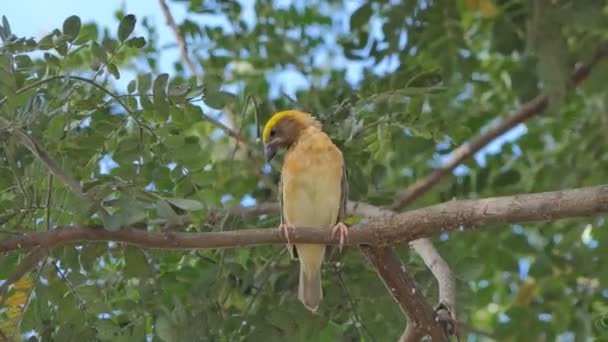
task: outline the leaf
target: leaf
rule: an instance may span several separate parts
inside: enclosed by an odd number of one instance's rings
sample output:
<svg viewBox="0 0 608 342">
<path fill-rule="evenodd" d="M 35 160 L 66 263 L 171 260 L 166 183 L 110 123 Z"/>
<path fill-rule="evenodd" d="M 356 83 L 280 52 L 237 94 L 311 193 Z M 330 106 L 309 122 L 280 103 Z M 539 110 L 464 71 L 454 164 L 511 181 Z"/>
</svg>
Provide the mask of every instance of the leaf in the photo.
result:
<svg viewBox="0 0 608 342">
<path fill-rule="evenodd" d="M 137 83 L 136 80 L 132 80 L 128 83 L 127 88 L 127 90 L 129 94 L 133 94 L 131 93 L 135 92 Z"/>
<path fill-rule="evenodd" d="M 465 0 L 465 8 L 469 11 L 475 12 L 479 12 L 479 13 L 482 18 L 489 19 L 493 18 L 498 14 L 498 9 L 496 5 L 493 0 Z"/>
<path fill-rule="evenodd" d="M 66 119 L 65 115 L 61 114 L 56 114 L 49 122 L 45 134 L 48 139 L 53 142 L 56 142 L 63 138 L 65 131 Z"/>
<path fill-rule="evenodd" d="M 2 19 L 3 27 L 5 34 L 7 37 L 11 35 L 12 34 L 10 25 L 6 16 L 4 15 L 3 14 Z"/>
<path fill-rule="evenodd" d="M 146 45 L 146 41 L 144 37 L 135 37 L 126 41 L 127 46 L 135 48 L 142 48 Z"/>
<path fill-rule="evenodd" d="M 61 62 L 59 58 L 53 54 L 51 53 L 44 53 L 44 58 L 48 64 L 59 67 L 61 64 Z"/>
<path fill-rule="evenodd" d="M 212 108 L 217 109 L 222 109 L 227 105 L 236 101 L 237 97 L 233 94 L 225 91 L 208 91 L 206 95 L 204 100 L 205 104 Z"/>
<path fill-rule="evenodd" d="M 117 67 L 114 63 L 108 63 L 107 66 L 108 71 L 117 79 L 120 79 L 120 75 L 119 71 Z"/>
<path fill-rule="evenodd" d="M 16 93 L 17 89 L 13 67 L 13 57 L 9 54 L 0 54 L 0 100 L 6 96 L 6 101 L 4 105 L 0 105 L 0 113 L 5 113 L 10 118 L 14 117 L 17 106 L 17 98 Z"/>
<path fill-rule="evenodd" d="M 99 66 L 105 62 L 107 57 L 105 51 L 97 42 L 93 42 L 91 45 L 91 50 L 94 58 L 93 60 L 93 64 L 98 66 L 96 67 L 98 68 L 94 68 L 95 70 L 99 68 Z"/>
<path fill-rule="evenodd" d="M 350 29 L 354 31 L 355 30 L 363 26 L 368 24 L 372 14 L 372 6 L 371 2 L 366 2 L 360 7 L 354 11 L 350 18 Z"/>
<path fill-rule="evenodd" d="M 55 44 L 55 50 L 62 56 L 67 56 L 68 52 L 68 47 L 66 42 L 57 42 L 59 43 Z"/>
<path fill-rule="evenodd" d="M 521 180 L 521 176 L 519 172 L 518 171 L 514 169 L 510 169 L 509 171 L 503 172 L 498 175 L 494 181 L 494 185 L 498 187 L 500 187 L 509 186 L 517 183 Z"/>
<path fill-rule="evenodd" d="M 97 332 L 97 338 L 104 340 L 114 340 L 120 332 L 120 327 L 112 322 L 113 321 L 106 319 L 101 320 L 97 320 L 95 323 L 95 329 Z"/>
<path fill-rule="evenodd" d="M 166 342 L 171 342 L 176 341 L 176 333 L 174 328 L 170 320 L 166 315 L 161 315 L 163 316 L 158 317 L 156 321 L 155 328 L 156 333 L 160 339 Z"/>
<path fill-rule="evenodd" d="M 204 209 L 204 208 L 203 204 L 197 201 L 189 199 L 179 198 L 165 198 L 165 200 L 179 208 L 184 210 L 191 211 L 196 211 Z"/>
<path fill-rule="evenodd" d="M 124 252 L 125 264 L 124 273 L 126 277 L 133 278 L 147 277 L 149 275 L 150 267 L 148 263 L 145 255 L 141 249 L 137 247 L 132 246 L 128 246 Z"/>
<path fill-rule="evenodd" d="M 140 96 L 147 94 L 150 89 L 152 82 L 152 74 L 150 73 L 145 73 L 147 74 L 142 74 L 138 75 L 137 79 L 138 91 Z"/>
<path fill-rule="evenodd" d="M 53 48 L 54 47 L 54 43 L 53 36 L 54 38 L 54 33 L 51 33 L 42 38 L 38 43 L 38 47 L 42 50 L 48 50 Z"/>
<path fill-rule="evenodd" d="M 64 34 L 68 36 L 70 42 L 76 39 L 78 36 L 80 32 L 81 28 L 81 20 L 78 16 L 74 15 L 69 17 L 63 22 L 63 27 L 62 29 Z"/>
<path fill-rule="evenodd" d="M 179 217 L 173 209 L 166 200 L 160 199 L 157 202 L 156 207 L 158 216 L 165 219 L 169 225 L 174 225 L 179 223 L 180 222 Z"/>
<path fill-rule="evenodd" d="M 484 265 L 479 259 L 471 257 L 466 257 L 457 262 L 455 266 L 456 272 L 456 277 L 462 280 L 466 281 L 470 281 L 477 280 L 484 271 Z"/>
<path fill-rule="evenodd" d="M 98 37 L 98 29 L 96 25 L 97 24 L 86 24 L 80 29 L 80 33 L 76 39 L 73 43 L 76 45 L 82 45 L 90 41 L 96 41 Z"/>
<path fill-rule="evenodd" d="M 154 104 L 156 108 L 157 112 L 163 113 L 168 116 L 169 108 L 169 104 L 166 98 L 167 98 L 166 91 L 169 74 L 163 73 L 158 76 L 155 80 L 153 86 L 153 96 Z"/>
<path fill-rule="evenodd" d="M 119 25 L 118 32 L 118 37 L 121 42 L 124 42 L 129 36 L 133 31 L 136 23 L 136 19 L 135 15 L 131 14 L 129 14 L 122 18 L 122 19 Z"/>
<path fill-rule="evenodd" d="M 104 226 L 107 230 L 114 231 L 143 221 L 146 219 L 147 215 L 145 208 L 142 203 L 134 199 L 126 198 L 118 201 L 119 209 L 111 215 L 104 216 Z"/>
</svg>

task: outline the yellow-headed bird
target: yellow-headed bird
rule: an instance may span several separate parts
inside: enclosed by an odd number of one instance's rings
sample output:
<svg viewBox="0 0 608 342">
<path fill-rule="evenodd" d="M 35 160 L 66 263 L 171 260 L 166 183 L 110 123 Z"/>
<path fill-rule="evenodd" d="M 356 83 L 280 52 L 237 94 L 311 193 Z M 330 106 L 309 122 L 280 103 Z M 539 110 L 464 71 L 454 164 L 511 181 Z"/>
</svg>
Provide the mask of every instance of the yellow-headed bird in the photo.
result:
<svg viewBox="0 0 608 342">
<path fill-rule="evenodd" d="M 321 267 L 327 246 L 312 244 L 291 244 L 288 231 L 298 227 L 327 227 L 332 230 L 332 234 L 339 233 L 341 245 L 347 237 L 347 228 L 344 223 L 348 189 L 344 159 L 341 152 L 321 129 L 321 124 L 309 114 L 294 110 L 289 110 L 274 114 L 265 125 L 263 132 L 263 140 L 266 158 L 269 162 L 281 148 L 287 150 L 281 174 L 279 200 L 281 208 L 281 223 L 279 228 L 286 236 L 292 257 L 300 259 L 300 269 L 298 299 L 311 311 L 316 311 L 322 298 Z"/>
</svg>

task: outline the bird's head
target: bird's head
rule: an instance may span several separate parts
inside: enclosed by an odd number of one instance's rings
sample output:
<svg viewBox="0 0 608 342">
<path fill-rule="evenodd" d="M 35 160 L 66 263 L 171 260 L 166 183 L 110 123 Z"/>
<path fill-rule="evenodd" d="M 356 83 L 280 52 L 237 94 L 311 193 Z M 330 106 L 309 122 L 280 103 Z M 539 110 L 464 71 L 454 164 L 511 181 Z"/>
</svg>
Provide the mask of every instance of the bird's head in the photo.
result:
<svg viewBox="0 0 608 342">
<path fill-rule="evenodd" d="M 295 110 L 288 110 L 276 113 L 269 119 L 264 128 L 262 138 L 264 146 L 264 150 L 267 161 L 271 160 L 281 148 L 287 149 L 297 142 L 302 132 L 309 127 L 321 128 L 319 121 L 309 114 Z"/>
</svg>

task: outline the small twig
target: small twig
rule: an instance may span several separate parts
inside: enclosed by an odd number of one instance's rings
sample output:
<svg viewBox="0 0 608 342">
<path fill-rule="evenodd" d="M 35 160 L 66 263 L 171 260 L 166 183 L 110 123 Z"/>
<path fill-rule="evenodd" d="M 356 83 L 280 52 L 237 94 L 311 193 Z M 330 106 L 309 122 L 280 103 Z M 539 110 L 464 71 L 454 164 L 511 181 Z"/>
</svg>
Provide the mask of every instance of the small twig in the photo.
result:
<svg viewBox="0 0 608 342">
<path fill-rule="evenodd" d="M 53 185 L 53 177 L 50 173 L 48 176 L 48 186 L 46 202 L 46 219 L 47 231 L 49 231 L 51 227 L 51 221 L 50 223 L 51 215 L 51 204 Z"/>
<path fill-rule="evenodd" d="M 80 308 L 82 310 L 86 313 L 89 314 L 89 312 L 84 302 L 77 293 L 75 289 L 67 277 L 67 276 L 63 270 L 57 264 L 55 260 L 50 261 L 54 267 L 60 276 L 60 277 L 65 283 L 71 293 L 74 297 Z"/>
<path fill-rule="evenodd" d="M 184 35 L 183 35 L 175 21 L 171 12 L 168 6 L 164 0 L 159 0 L 159 3 L 166 20 L 166 24 L 170 27 L 173 32 L 175 36 L 176 41 L 179 48 L 182 61 L 188 68 L 192 76 L 198 78 L 198 74 L 194 65 L 190 59 L 188 55 L 188 50 Z"/>
<path fill-rule="evenodd" d="M 249 300 L 243 314 L 243 320 L 246 320 L 249 316 L 254 304 L 258 297 L 262 292 L 272 274 L 269 270 L 276 260 L 280 258 L 288 251 L 285 247 L 280 250 L 276 251 L 270 259 L 262 266 L 262 270 L 260 272 L 262 278 L 259 282 L 258 281 L 259 285 L 255 287 L 255 292 Z M 240 334 L 244 327 L 242 324 L 239 329 L 233 333 Z M 230 339 L 234 339 L 237 337 L 233 334 Z"/>
<path fill-rule="evenodd" d="M 341 268 L 334 262 L 333 269 L 338 279 L 339 284 L 349 304 L 353 317 L 355 320 L 355 325 L 361 335 L 363 335 L 363 331 L 369 337 L 370 341 L 375 342 L 376 340 L 372 333 L 365 324 L 358 312 L 355 302 L 343 278 Z"/>
</svg>

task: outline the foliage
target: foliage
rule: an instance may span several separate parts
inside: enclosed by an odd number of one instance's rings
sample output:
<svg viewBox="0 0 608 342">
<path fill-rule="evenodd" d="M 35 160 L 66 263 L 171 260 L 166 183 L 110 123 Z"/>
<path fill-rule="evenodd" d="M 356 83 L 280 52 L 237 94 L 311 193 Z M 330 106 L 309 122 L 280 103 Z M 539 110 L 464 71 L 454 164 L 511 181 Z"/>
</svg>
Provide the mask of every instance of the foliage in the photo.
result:
<svg viewBox="0 0 608 342">
<path fill-rule="evenodd" d="M 134 225 L 152 232 L 181 224 L 187 215 L 189 231 L 231 230 L 247 227 L 276 227 L 279 218 L 272 214 L 246 220 L 216 215 L 218 209 L 274 201 L 278 169 L 265 166 L 255 139 L 253 97 L 260 105 L 261 122 L 277 109 L 300 107 L 316 114 L 347 156 L 352 199 L 383 205 L 391 203 L 394 193 L 430 173 L 458 146 L 543 90 L 551 97 L 551 110 L 519 127 L 521 133 L 461 166 L 450 178 L 418 201 L 419 207 L 455 198 L 472 198 L 561 189 L 603 183 L 608 169 L 607 63 L 599 66 L 581 88 L 572 92 L 567 83 L 575 61 L 587 61 L 595 49 L 608 39 L 608 7 L 601 1 L 446 0 L 362 3 L 355 8 L 345 1 L 300 2 L 281 5 L 265 0 L 253 2 L 254 17 L 246 14 L 247 2 L 228 1 L 212 5 L 196 0 L 180 0 L 171 6 L 187 6 L 189 15 L 179 27 L 201 75 L 189 75 L 178 60 L 174 70 L 159 70 L 158 60 L 163 48 L 157 44 L 155 28 L 147 19 L 123 14 L 115 28 L 106 29 L 72 16 L 43 38 L 26 38 L 13 31 L 5 17 L 0 28 L 0 115 L 9 123 L 0 125 L 0 216 L 2 237 L 71 224 L 99 223 L 112 230 Z M 324 300 L 317 315 L 306 311 L 296 299 L 297 267 L 279 247 L 199 251 L 154 251 L 108 243 L 60 247 L 12 291 L 0 313 L 3 334 L 50 340 L 214 340 L 345 340 L 380 341 L 396 339 L 404 329 L 403 316 L 375 274 L 356 250 L 347 250 L 339 263 L 328 263 L 324 269 Z M 604 218 L 497 227 L 491 232 L 445 234 L 436 238 L 437 247 L 459 276 L 459 319 L 502 340 L 608 337 L 608 249 L 608 228 Z M 399 253 L 431 300 L 437 299 L 435 281 L 415 253 L 400 246 Z M 49 175 L 49 162 L 20 144 L 15 131 L 25 131 L 61 168 Z M 0 280 L 9 278 L 27 255 L 15 253 L 0 258 Z M 286 70 L 307 82 L 295 92 L 297 104 L 282 94 L 282 87 L 296 79 L 279 77 Z M 21 320 L 14 320 L 28 290 L 33 285 L 32 296 Z M 65 177 L 78 181 L 82 195 L 64 186 Z M 226 127 L 247 142 L 238 145 Z"/>
</svg>

